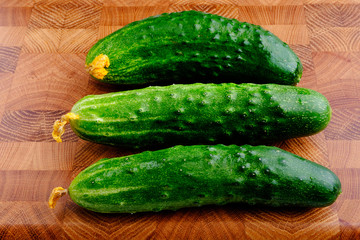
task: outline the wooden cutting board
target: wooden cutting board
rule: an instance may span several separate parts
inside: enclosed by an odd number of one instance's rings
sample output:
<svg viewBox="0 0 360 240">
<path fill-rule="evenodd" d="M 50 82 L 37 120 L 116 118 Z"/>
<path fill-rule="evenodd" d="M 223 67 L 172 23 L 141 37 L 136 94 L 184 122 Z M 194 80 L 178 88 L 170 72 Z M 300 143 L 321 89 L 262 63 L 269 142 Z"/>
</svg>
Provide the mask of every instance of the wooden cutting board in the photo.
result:
<svg viewBox="0 0 360 240">
<path fill-rule="evenodd" d="M 182 0 L 79 0 L 75 1 L 55 0 L 0 0 L 0 239 L 134 239 L 346 239 L 360 239 L 360 158 L 360 60 L 360 0 L 354 0 Z M 48 208 L 47 201 L 51 188 L 58 186 L 67 187 L 72 179 L 83 169 L 101 158 L 127 155 L 133 153 L 129 150 L 102 146 L 81 140 L 68 130 L 61 145 L 51 139 L 52 123 L 70 109 L 74 103 L 85 95 L 105 93 L 124 89 L 99 83 L 89 77 L 84 68 L 85 56 L 90 47 L 99 39 L 133 21 L 165 12 L 181 11 L 191 9 L 208 12 L 260 25 L 277 35 L 291 46 L 303 62 L 304 72 L 300 86 L 317 90 L 328 98 L 333 109 L 333 115 L 330 125 L 322 132 L 310 137 L 288 140 L 275 145 L 321 164 L 333 170 L 341 179 L 343 192 L 334 205 L 319 209 L 274 209 L 239 205 L 215 206 L 180 210 L 175 212 L 128 214 L 99 214 L 87 211 L 75 205 L 68 196 L 61 199 L 54 211 Z"/>
</svg>

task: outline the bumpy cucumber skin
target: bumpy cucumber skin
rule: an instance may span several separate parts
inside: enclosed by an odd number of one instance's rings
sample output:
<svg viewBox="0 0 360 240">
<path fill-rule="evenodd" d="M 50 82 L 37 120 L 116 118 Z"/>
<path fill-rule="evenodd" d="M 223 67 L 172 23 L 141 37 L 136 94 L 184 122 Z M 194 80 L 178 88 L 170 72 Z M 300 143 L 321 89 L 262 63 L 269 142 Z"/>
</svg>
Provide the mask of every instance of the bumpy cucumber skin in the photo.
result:
<svg viewBox="0 0 360 240">
<path fill-rule="evenodd" d="M 177 146 L 156 151 L 148 151 L 124 157 L 100 160 L 80 173 L 72 182 L 68 191 L 72 200 L 80 206 L 93 211 L 106 213 L 113 212 L 129 213 L 138 212 L 168 210 L 175 210 L 179 208 L 201 206 L 211 204 L 224 204 L 238 202 L 242 203 L 268 205 L 278 207 L 288 206 L 307 207 L 323 207 L 332 204 L 341 192 L 341 184 L 337 176 L 330 170 L 313 162 L 275 147 L 246 145 L 242 146 L 208 145 L 196 145 L 194 146 Z"/>
<path fill-rule="evenodd" d="M 121 146 L 130 148 L 167 147 L 177 145 L 214 144 L 218 143 L 227 144 L 251 144 L 255 145 L 264 144 L 281 140 L 315 134 L 326 127 L 331 117 L 331 108 L 326 98 L 316 91 L 293 86 L 270 84 L 235 84 L 231 83 L 217 84 L 191 84 L 149 87 L 141 89 L 98 95 L 92 95 L 84 97 L 73 106 L 72 112 L 79 115 L 79 119 L 70 121 L 73 131 L 81 138 L 98 143 Z"/>
<path fill-rule="evenodd" d="M 300 60 L 287 44 L 271 33 L 259 26 L 223 17 L 217 15 L 194 11 L 185 11 L 149 17 L 143 20 L 134 22 L 100 40 L 89 51 L 86 60 L 86 64 L 90 64 L 98 55 L 104 54 L 109 57 L 110 65 L 107 69 L 109 73 L 101 80 L 108 83 L 121 84 L 175 83 L 211 82 L 216 83 L 225 81 L 261 83 L 273 83 L 289 85 L 296 85 L 300 80 L 303 68 Z"/>
</svg>

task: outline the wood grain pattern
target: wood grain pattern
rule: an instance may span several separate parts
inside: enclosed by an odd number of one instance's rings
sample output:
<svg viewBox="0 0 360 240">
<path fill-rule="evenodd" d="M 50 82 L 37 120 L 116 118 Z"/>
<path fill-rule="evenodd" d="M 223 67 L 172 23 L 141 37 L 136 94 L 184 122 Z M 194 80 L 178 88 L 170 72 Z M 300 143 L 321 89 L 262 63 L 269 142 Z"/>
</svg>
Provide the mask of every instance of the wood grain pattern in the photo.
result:
<svg viewBox="0 0 360 240">
<path fill-rule="evenodd" d="M 6 102 L 10 91 L 13 78 L 13 75 L 15 74 L 9 73 L 0 73 L 0 80 L 1 78 L 0 85 L 0 102 L 2 103 Z M 2 116 L 5 106 L 6 105 L 2 104 L 0 106 L 0 116 Z"/>
<path fill-rule="evenodd" d="M 0 26 L 27 26 L 31 15 L 32 9 L 33 8 L 27 7 L 4 7 L 0 6 L 0 17 L 1 15 L 0 22 Z"/>
<path fill-rule="evenodd" d="M 53 140 L 51 134 L 50 136 L 48 130 L 52 128 L 53 124 L 59 115 L 65 114 L 68 111 L 62 111 L 54 110 L 56 111 L 36 110 L 19 110 L 17 111 L 6 111 L 3 115 L 2 120 L 0 124 L 0 141 L 7 142 L 52 142 Z M 67 140 L 77 141 L 78 138 L 70 131 L 65 132 L 67 136 L 63 138 Z"/>
<path fill-rule="evenodd" d="M 85 54 L 75 54 L 71 53 L 65 54 L 29 54 L 23 53 L 19 59 L 20 63 L 14 77 L 8 100 L 5 105 L 7 110 L 38 110 L 40 105 L 42 110 L 65 110 L 69 111 L 76 101 L 86 95 L 89 76 L 84 70 L 84 66 Z"/>
<path fill-rule="evenodd" d="M 350 54 L 350 59 L 352 67 L 353 73 L 354 73 L 353 78 L 355 79 L 359 79 L 360 77 L 360 52 L 353 52 L 351 53 Z M 360 85 L 355 85 L 358 86 Z M 357 84 L 359 84 L 358 82 Z M 357 89 L 359 89 L 358 87 Z"/>
<path fill-rule="evenodd" d="M 0 213 L 0 239 L 321 239 L 360 239 L 360 162 L 358 158 L 360 151 L 360 0 L 124 0 L 0 0 Z M 304 68 L 303 76 L 299 86 L 317 90 L 327 97 L 333 109 L 332 119 L 328 127 L 322 132 L 312 136 L 279 142 L 274 145 L 328 167 L 338 175 L 342 183 L 343 192 L 332 206 L 319 209 L 279 209 L 232 204 L 224 206 L 211 206 L 154 213 L 124 214 L 102 214 L 90 212 L 75 205 L 67 195 L 60 200 L 54 210 L 49 209 L 46 202 L 51 188 L 58 186 L 67 186 L 78 173 L 99 159 L 133 154 L 138 152 L 88 142 L 80 139 L 68 128 L 60 145 L 51 139 L 53 121 L 70 110 L 74 103 L 86 95 L 126 90 L 130 87 L 113 86 L 99 82 L 89 77 L 84 68 L 86 53 L 96 41 L 131 22 L 161 13 L 188 10 L 192 9 L 216 14 L 261 25 L 289 44 L 302 61 Z"/>
<path fill-rule="evenodd" d="M 0 201 L 8 202 L 15 201 L 21 201 L 25 199 L 28 201 L 43 201 L 48 198 L 49 194 L 49 190 L 51 192 L 53 185 L 52 181 L 44 181 L 44 179 L 52 179 L 61 184 L 69 184 L 68 177 L 70 171 L 53 170 L 55 171 L 35 170 L 9 170 L 7 171 L 0 171 L 0 183 L 2 186 L 2 190 L 0 194 Z"/>
<path fill-rule="evenodd" d="M 102 13 L 100 21 L 100 25 L 110 26 L 114 26 L 121 25 L 123 26 L 130 23 L 134 21 L 140 20 L 147 17 L 163 13 L 169 10 L 167 7 L 159 6 L 150 6 L 148 7 L 103 7 Z"/>
<path fill-rule="evenodd" d="M 170 6 L 169 7 L 170 12 L 174 12 L 192 10 L 200 11 L 209 13 L 214 14 L 216 14 L 224 16 L 228 16 L 229 18 L 233 18 L 237 19 L 239 15 L 238 14 L 238 9 L 230 6 L 228 5 L 217 5 L 205 4 L 201 4 L 195 3 L 197 4 L 178 5 L 178 4 Z"/>
<path fill-rule="evenodd" d="M 345 168 L 355 168 L 359 169 L 360 167 L 360 161 L 358 161 L 358 157 L 357 153 L 359 152 L 360 145 L 360 141 L 356 140 L 354 141 L 348 140 L 350 141 L 338 140 L 330 140 L 328 141 L 327 142 L 327 146 L 329 157 L 330 166 L 334 168 L 344 169 Z"/>
<path fill-rule="evenodd" d="M 309 45 L 309 40 L 308 31 L 306 25 L 283 25 L 278 24 L 274 25 L 262 25 L 262 27 L 271 32 L 277 36 L 283 41 L 290 45 Z"/>
<path fill-rule="evenodd" d="M 25 27 L 15 27 L 3 26 L 1 27 L 0 28 L 0 46 L 22 46 L 22 45 L 25 35 L 27 28 Z"/>
<path fill-rule="evenodd" d="M 346 200 L 358 200 L 360 197 L 360 169 L 352 168 L 346 168 L 344 169 L 335 169 L 335 171 L 334 171 L 338 176 L 341 182 L 345 183 L 347 183 L 342 185 L 342 192 L 340 196 L 339 197 L 339 203 Z"/>
<path fill-rule="evenodd" d="M 54 53 L 58 51 L 61 38 L 62 29 L 58 29 L 36 28 L 34 29 L 28 29 L 25 36 L 22 52 L 27 53 Z"/>
<path fill-rule="evenodd" d="M 72 168 L 77 144 L 74 142 L 64 142 L 64 144 L 55 144 L 52 142 L 48 142 L 41 144 L 34 142 L 27 141 L 27 142 L 5 142 L 0 145 L 0 158 L 3 159 L 0 164 L 0 170 L 37 170 L 41 171 L 46 170 L 67 170 Z"/>
<path fill-rule="evenodd" d="M 17 63 L 21 48 L 16 46 L 14 47 L 0 47 L 0 73 L 3 72 L 1 73 L 9 72 L 14 73 L 16 69 L 17 65 Z"/>
<path fill-rule="evenodd" d="M 58 239 L 62 236 L 64 236 L 61 224 L 64 214 L 64 205 L 60 203 L 57 207 L 60 207 L 54 211 L 47 208 L 46 202 L 10 201 L 0 202 L 1 211 L 2 215 L 0 221 L 0 239 L 25 239 L 23 238 L 32 239 Z"/>
<path fill-rule="evenodd" d="M 240 6 L 239 11 L 240 21 L 245 21 L 260 25 L 298 25 L 305 24 L 304 6 L 300 5 L 283 5 L 269 6 L 262 5 L 258 6 Z"/>
<path fill-rule="evenodd" d="M 360 140 L 360 123 L 359 119 L 360 115 L 360 108 L 344 108 L 342 109 L 337 109 L 333 111 L 333 116 L 328 126 L 324 131 L 325 136 L 327 140 Z"/>
<path fill-rule="evenodd" d="M 338 224 L 337 225 L 338 219 L 337 214 L 329 208 L 323 208 L 325 209 L 302 210 L 303 211 L 295 210 L 291 210 L 279 211 L 274 214 L 272 211 L 261 211 L 257 210 L 253 212 L 245 213 L 247 236 L 251 239 L 273 239 L 275 235 L 277 239 L 310 239 L 314 237 L 318 239 L 335 239 L 339 236 L 340 228 Z M 309 218 L 311 218 L 311 222 L 309 222 Z"/>
</svg>

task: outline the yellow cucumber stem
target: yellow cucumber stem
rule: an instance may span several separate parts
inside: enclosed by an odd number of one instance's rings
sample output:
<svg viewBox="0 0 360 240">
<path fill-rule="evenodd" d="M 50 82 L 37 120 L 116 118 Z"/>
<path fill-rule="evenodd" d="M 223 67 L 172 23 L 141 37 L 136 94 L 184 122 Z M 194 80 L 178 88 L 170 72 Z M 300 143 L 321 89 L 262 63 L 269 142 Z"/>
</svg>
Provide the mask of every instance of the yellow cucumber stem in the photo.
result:
<svg viewBox="0 0 360 240">
<path fill-rule="evenodd" d="M 60 198 L 67 193 L 67 189 L 65 189 L 61 187 L 57 187 L 53 189 L 49 198 L 48 203 L 49 207 L 53 209 L 54 208 L 55 208 L 57 202 L 59 198 Z"/>
<path fill-rule="evenodd" d="M 56 120 L 54 124 L 53 129 L 52 135 L 53 139 L 57 141 L 58 142 L 62 142 L 61 136 L 64 134 L 65 130 L 64 126 L 68 123 L 71 121 L 69 120 L 79 119 L 79 115 L 77 115 L 73 113 L 70 112 L 62 116 L 60 120 Z"/>
<path fill-rule="evenodd" d="M 88 72 L 94 77 L 98 79 L 103 79 L 108 73 L 108 72 L 105 68 L 105 67 L 108 68 L 110 64 L 110 61 L 107 55 L 101 54 L 96 57 L 95 58 L 90 64 L 85 66 Z"/>
</svg>

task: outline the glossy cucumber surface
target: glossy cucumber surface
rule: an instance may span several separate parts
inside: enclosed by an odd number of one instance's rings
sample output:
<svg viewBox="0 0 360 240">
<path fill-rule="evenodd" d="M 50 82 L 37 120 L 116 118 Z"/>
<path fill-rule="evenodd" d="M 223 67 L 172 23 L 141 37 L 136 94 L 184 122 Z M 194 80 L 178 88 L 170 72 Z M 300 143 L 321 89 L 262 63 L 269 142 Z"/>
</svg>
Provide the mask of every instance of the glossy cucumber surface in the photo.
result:
<svg viewBox="0 0 360 240">
<path fill-rule="evenodd" d="M 275 147 L 246 145 L 242 146 L 230 145 L 196 145 L 194 146 L 176 146 L 171 148 L 154 151 L 148 151 L 124 157 L 100 160 L 83 171 L 73 180 L 68 190 L 71 198 L 76 204 L 87 209 L 98 212 L 112 212 L 129 213 L 149 211 L 172 210 L 187 207 L 201 206 L 211 204 L 244 203 L 266 205 L 278 207 L 290 206 L 305 207 L 322 207 L 332 204 L 341 192 L 341 184 L 337 176 L 330 170 L 313 162 Z"/>
<path fill-rule="evenodd" d="M 210 82 L 215 83 L 232 81 L 238 83 L 248 82 L 259 83 L 273 83 L 291 85 L 297 84 L 300 80 L 303 68 L 300 60 L 290 47 L 273 34 L 259 26 L 220 16 L 196 11 L 183 11 L 185 12 L 166 13 L 131 23 L 100 40 L 89 50 L 86 59 L 86 67 L 92 76 L 104 82 L 118 84 L 150 84 Z"/>
<path fill-rule="evenodd" d="M 263 144 L 296 137 L 306 136 L 317 133 L 326 127 L 331 117 L 331 108 L 326 98 L 316 91 L 293 86 L 270 84 L 235 84 L 231 83 L 217 84 L 198 84 L 173 85 L 161 87 L 153 87 L 107 94 L 86 96 L 74 105 L 71 112 L 79 117 L 69 121 L 73 130 L 80 138 L 99 143 L 134 148 L 158 147 L 157 148 L 177 145 L 218 144 Z"/>
</svg>

